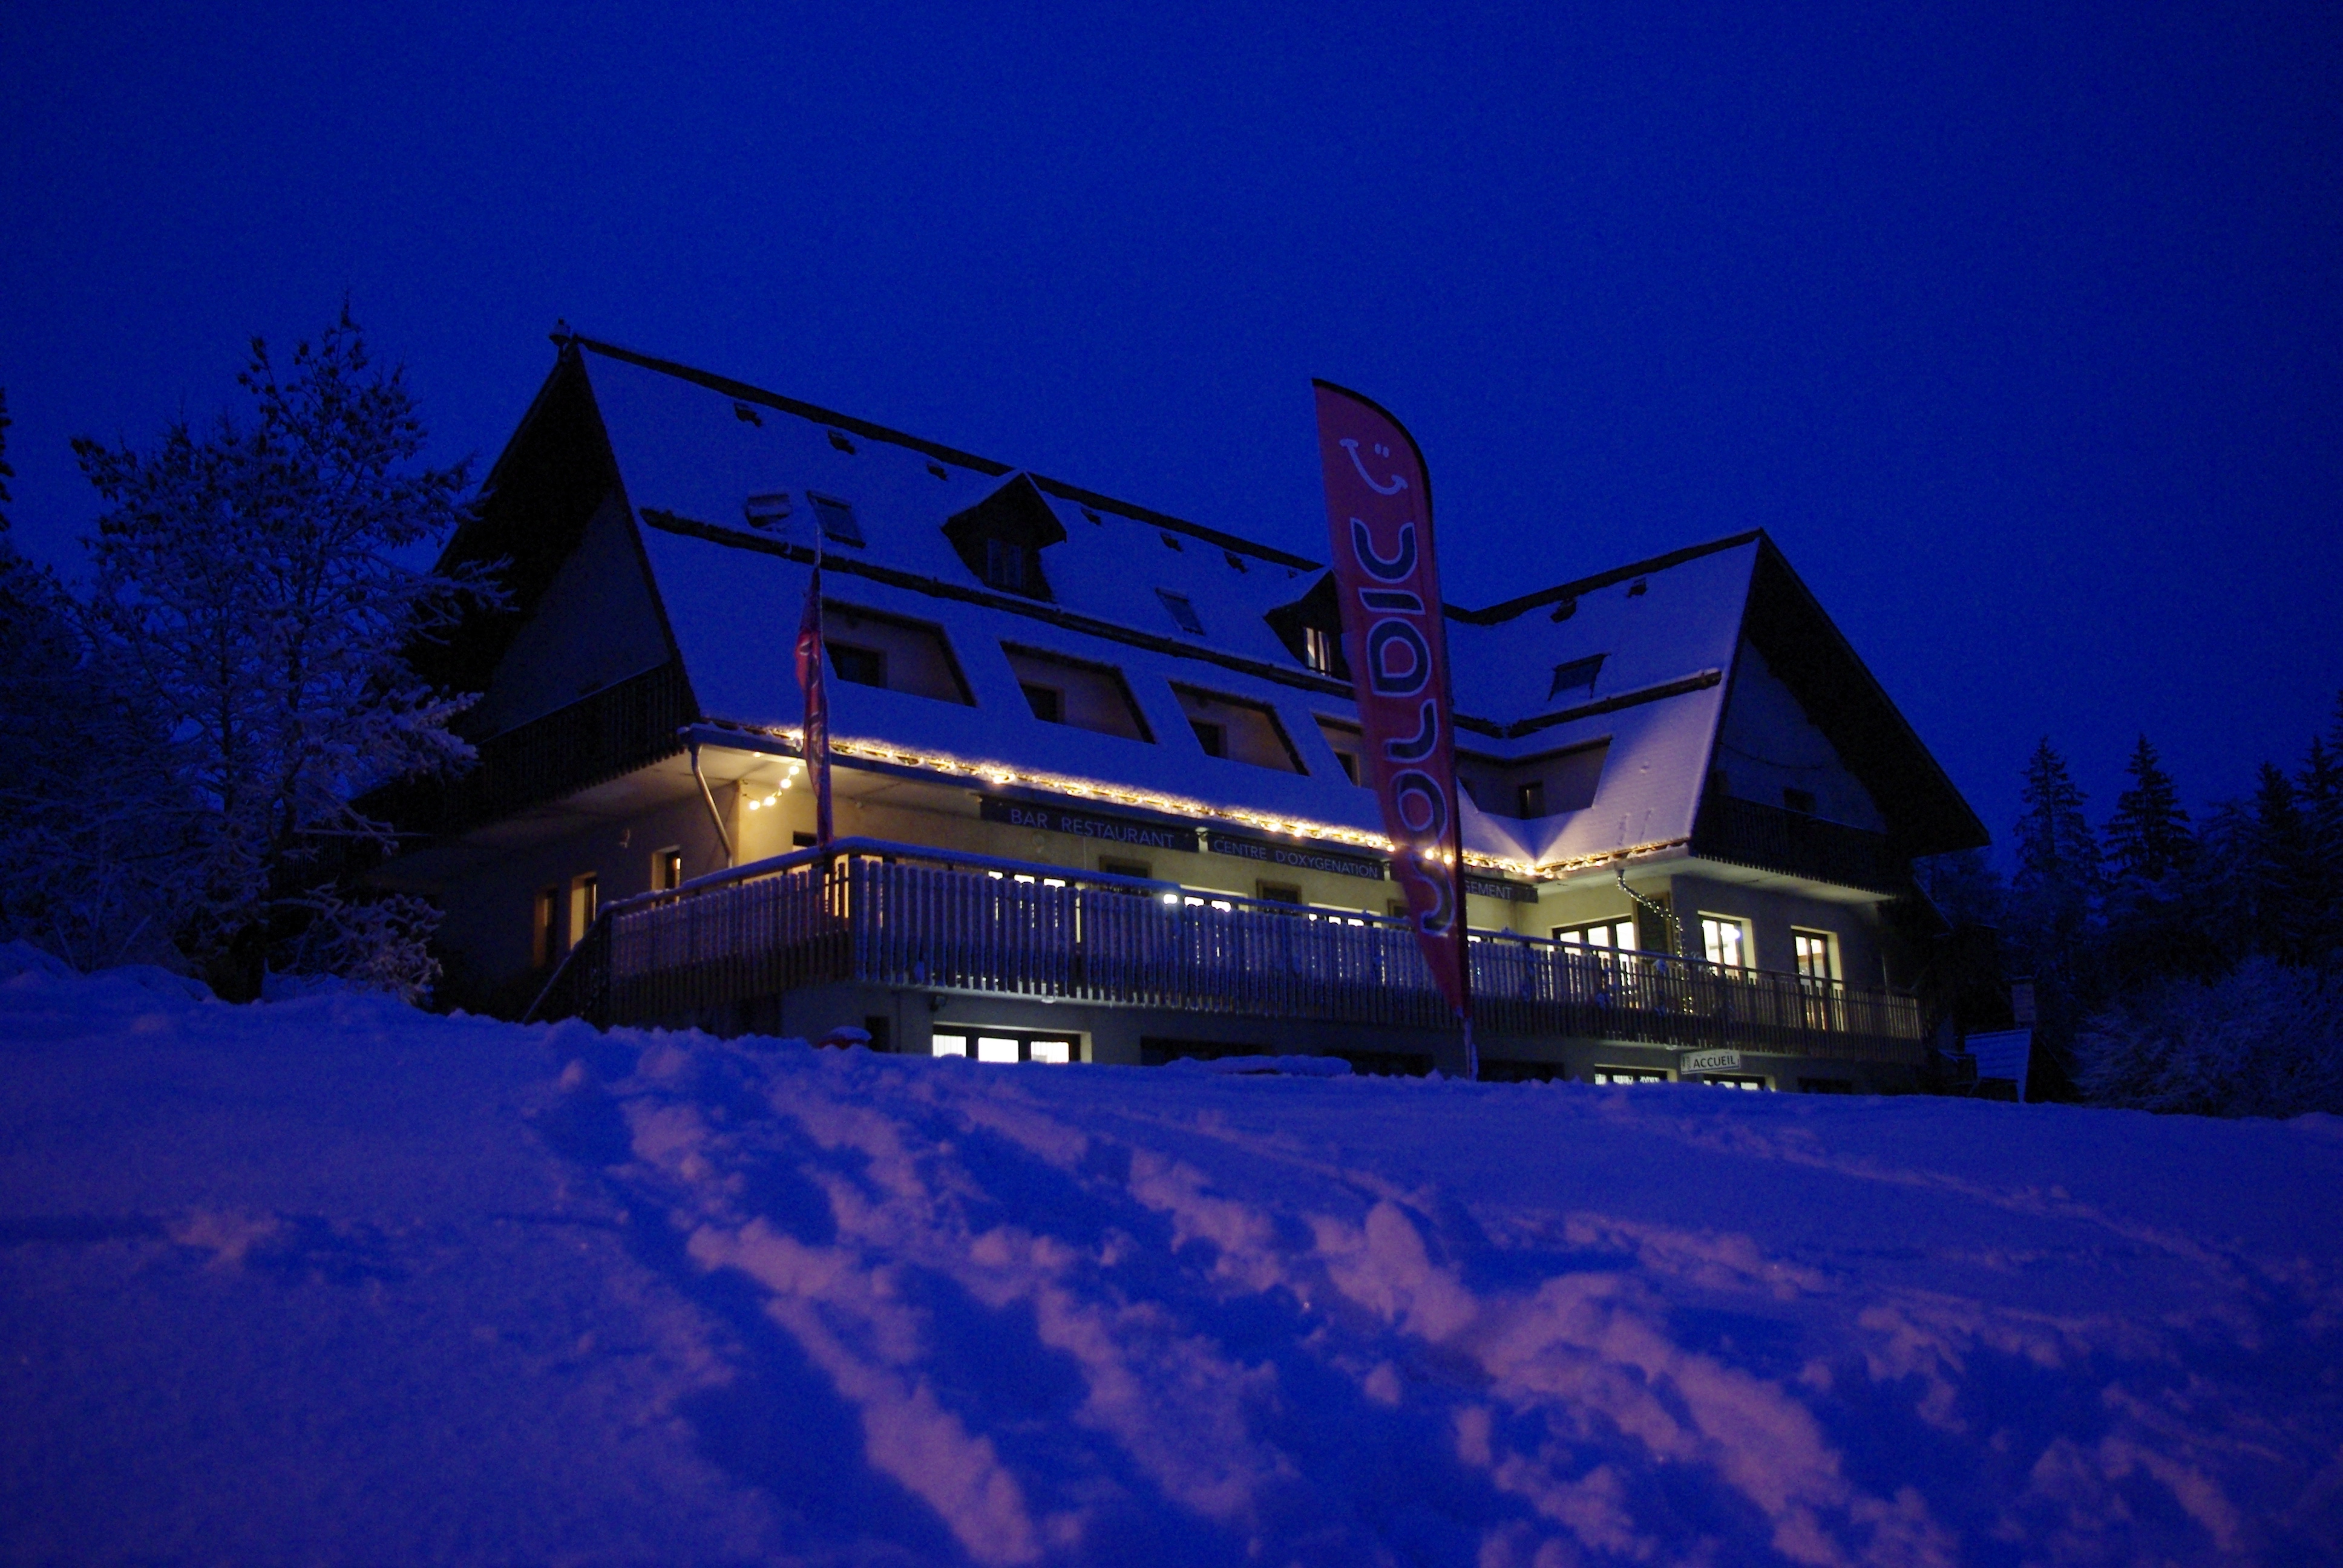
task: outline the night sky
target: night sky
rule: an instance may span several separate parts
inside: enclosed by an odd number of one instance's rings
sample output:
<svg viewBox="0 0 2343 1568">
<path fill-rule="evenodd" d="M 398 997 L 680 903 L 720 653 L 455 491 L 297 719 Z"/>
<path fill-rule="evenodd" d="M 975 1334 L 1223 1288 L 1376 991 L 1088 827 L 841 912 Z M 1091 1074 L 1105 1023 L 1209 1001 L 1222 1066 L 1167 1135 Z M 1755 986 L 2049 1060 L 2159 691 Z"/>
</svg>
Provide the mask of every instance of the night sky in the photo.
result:
<svg viewBox="0 0 2343 1568">
<path fill-rule="evenodd" d="M 1319 558 L 1324 551 L 1308 377 L 1364 389 L 1409 422 L 1433 467 L 1448 597 L 1475 605 L 1756 525 L 1767 528 L 1998 836 L 2006 839 L 2025 756 L 2045 732 L 2067 753 L 2103 817 L 2137 731 L 2157 741 L 2192 803 L 2247 790 L 2259 759 L 2295 760 L 2343 681 L 2343 11 L 2334 6 L 1541 6 L 1470 15 L 1456 7 L 1151 6 L 1138 23 L 1065 9 L 808 7 L 71 6 L 0 5 L 0 382 L 9 396 L 16 538 L 68 569 L 96 507 L 65 444 L 76 432 L 148 440 L 174 413 L 220 407 L 249 334 L 290 341 L 329 319 L 347 291 L 378 351 L 407 363 L 442 455 L 492 458 L 551 362 L 554 321 Z"/>
</svg>

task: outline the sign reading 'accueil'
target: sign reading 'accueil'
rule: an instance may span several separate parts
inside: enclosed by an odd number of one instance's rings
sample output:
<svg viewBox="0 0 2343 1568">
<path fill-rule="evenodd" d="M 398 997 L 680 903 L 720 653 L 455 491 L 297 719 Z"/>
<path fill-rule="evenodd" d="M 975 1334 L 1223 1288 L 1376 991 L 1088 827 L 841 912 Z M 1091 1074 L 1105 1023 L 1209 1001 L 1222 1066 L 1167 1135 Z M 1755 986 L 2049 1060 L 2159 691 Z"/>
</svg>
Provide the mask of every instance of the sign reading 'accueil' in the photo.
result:
<svg viewBox="0 0 2343 1568">
<path fill-rule="evenodd" d="M 1343 640 L 1364 735 L 1363 759 L 1395 855 L 1391 872 L 1407 895 L 1412 924 L 1434 978 L 1466 1028 L 1467 1072 L 1471 1072 L 1470 1010 L 1458 796 L 1442 603 L 1434 559 L 1428 475 L 1420 452 L 1396 418 L 1359 395 L 1321 381 L 1313 383 L 1333 574 L 1339 592 Z"/>
</svg>

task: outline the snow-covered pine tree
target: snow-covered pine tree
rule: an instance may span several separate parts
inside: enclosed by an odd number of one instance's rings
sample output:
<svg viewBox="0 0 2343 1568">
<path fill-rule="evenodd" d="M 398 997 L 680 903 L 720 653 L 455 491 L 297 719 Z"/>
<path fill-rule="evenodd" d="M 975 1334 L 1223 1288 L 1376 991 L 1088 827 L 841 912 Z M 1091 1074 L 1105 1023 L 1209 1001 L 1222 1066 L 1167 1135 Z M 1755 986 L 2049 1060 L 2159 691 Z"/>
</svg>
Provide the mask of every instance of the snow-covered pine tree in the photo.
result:
<svg viewBox="0 0 2343 1568">
<path fill-rule="evenodd" d="M 2258 947 L 2288 964 L 2305 964 L 2319 957 L 2322 910 L 2312 832 L 2294 784 L 2282 769 L 2268 762 L 2261 765 L 2253 807 L 2254 829 L 2249 869 Z"/>
<path fill-rule="evenodd" d="M 2316 956 L 2324 963 L 2343 968 L 2343 694 L 2338 694 L 2330 736 L 2312 739 L 2298 784 L 2298 794 L 2308 837 L 2308 850 L 2317 903 Z"/>
<path fill-rule="evenodd" d="M 422 944 L 433 916 L 417 900 L 383 900 L 361 912 L 332 882 L 323 852 L 337 840 L 387 841 L 388 829 L 352 808 L 361 792 L 391 779 L 467 765 L 470 749 L 446 728 L 464 700 L 430 689 L 404 661 L 411 642 L 449 624 L 467 600 L 490 593 L 485 578 L 444 576 L 406 566 L 401 556 L 442 537 L 458 518 L 468 467 L 422 467 L 426 434 L 401 370 L 376 367 L 347 310 L 317 340 L 298 345 L 285 372 L 257 338 L 238 382 L 252 404 L 246 418 L 225 415 L 203 431 L 181 420 L 149 451 L 76 440 L 81 467 L 108 505 L 94 541 L 90 619 L 102 648 L 167 730 L 169 746 L 146 764 L 184 790 L 186 873 L 192 908 L 175 934 L 224 996 L 253 996 L 270 956 L 346 951 L 343 927 L 369 930 L 397 950 L 359 966 L 410 992 L 436 970 Z"/>
<path fill-rule="evenodd" d="M 2092 940 L 2104 879 L 2101 849 L 2085 815 L 2086 796 L 2046 736 L 2028 762 L 2022 796 L 2023 810 L 2013 829 L 2017 863 L 2008 902 L 2010 943 L 2034 977 L 2040 1020 L 2037 1026 L 2036 1085 L 2028 1095 L 2066 1092 L 2065 1062 L 2075 1026 L 2090 1001 Z"/>
<path fill-rule="evenodd" d="M 2121 993 L 2170 976 L 2215 974 L 2235 960 L 2235 951 L 2224 952 L 2206 930 L 2207 903 L 2188 875 L 2197 858 L 2197 841 L 2174 784 L 2143 734 L 2126 767 L 2132 785 L 2120 795 L 2105 833 L 2108 872 L 2098 972 L 2111 990 Z"/>
<path fill-rule="evenodd" d="M 2126 769 L 2134 783 L 2119 796 L 2107 829 L 2107 851 L 2117 886 L 2153 889 L 2193 858 L 2195 843 L 2188 818 L 2171 778 L 2163 769 L 2154 749 L 2143 733 Z"/>
<path fill-rule="evenodd" d="M 9 518 L 0 511 L 0 940 L 26 940 L 84 969 L 124 961 L 169 958 L 172 849 L 169 827 L 154 810 L 153 784 L 126 776 L 121 759 L 150 755 L 161 738 L 122 699 L 108 672 L 92 663 L 74 603 L 52 572 L 25 558 L 9 536 Z M 5 459 L 5 400 L 0 392 L 0 482 L 14 475 Z"/>
</svg>

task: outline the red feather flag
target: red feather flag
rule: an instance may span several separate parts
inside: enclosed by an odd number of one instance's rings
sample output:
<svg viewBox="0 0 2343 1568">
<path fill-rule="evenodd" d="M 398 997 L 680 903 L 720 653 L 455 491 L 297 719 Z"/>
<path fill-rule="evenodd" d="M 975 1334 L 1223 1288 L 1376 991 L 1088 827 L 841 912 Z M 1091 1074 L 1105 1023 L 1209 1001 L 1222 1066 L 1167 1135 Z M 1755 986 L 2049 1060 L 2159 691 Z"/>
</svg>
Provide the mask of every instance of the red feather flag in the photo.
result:
<svg viewBox="0 0 2343 1568">
<path fill-rule="evenodd" d="M 825 848 L 833 839 L 829 733 L 821 607 L 821 568 L 818 555 L 810 578 L 796 645 L 796 671 L 805 701 L 801 750 L 816 803 L 815 843 Z"/>
<path fill-rule="evenodd" d="M 1466 1075 L 1475 1076 L 1461 845 L 1461 820 L 1444 623 L 1434 557 L 1428 475 L 1420 450 L 1401 423 L 1370 399 L 1323 381 L 1314 381 L 1320 447 L 1344 644 L 1364 736 L 1364 764 L 1395 851 L 1393 874 L 1406 894 L 1412 924 L 1431 971 L 1463 1026 Z"/>
</svg>

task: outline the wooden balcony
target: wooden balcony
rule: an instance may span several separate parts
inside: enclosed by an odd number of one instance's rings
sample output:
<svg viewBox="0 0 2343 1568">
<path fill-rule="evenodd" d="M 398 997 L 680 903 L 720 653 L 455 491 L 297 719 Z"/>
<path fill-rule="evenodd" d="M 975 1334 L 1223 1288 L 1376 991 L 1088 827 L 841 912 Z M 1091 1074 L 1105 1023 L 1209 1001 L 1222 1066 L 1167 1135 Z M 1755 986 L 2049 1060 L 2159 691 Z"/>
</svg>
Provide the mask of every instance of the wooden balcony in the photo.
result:
<svg viewBox="0 0 2343 1568">
<path fill-rule="evenodd" d="M 1908 865 L 1895 855 L 1886 835 L 1775 807 L 1711 792 L 1703 802 L 1692 846 L 1694 854 L 1705 859 L 1785 873 L 1868 890 L 1896 893 L 1909 884 Z"/>
<path fill-rule="evenodd" d="M 1199 1013 L 1423 1029 L 1447 1028 L 1450 1016 L 1404 921 L 1196 892 L 1163 884 L 852 839 L 608 907 L 530 1010 L 533 1020 L 579 1015 L 601 1026 L 678 1020 L 809 986 L 845 982 Z M 1476 932 L 1471 948 L 1478 1028 L 1483 1037 L 1581 1038 L 1855 1060 L 1917 1062 L 1924 1054 L 1922 1019 L 1914 998 L 1654 954 L 1613 953 L 1500 932 Z"/>
</svg>

